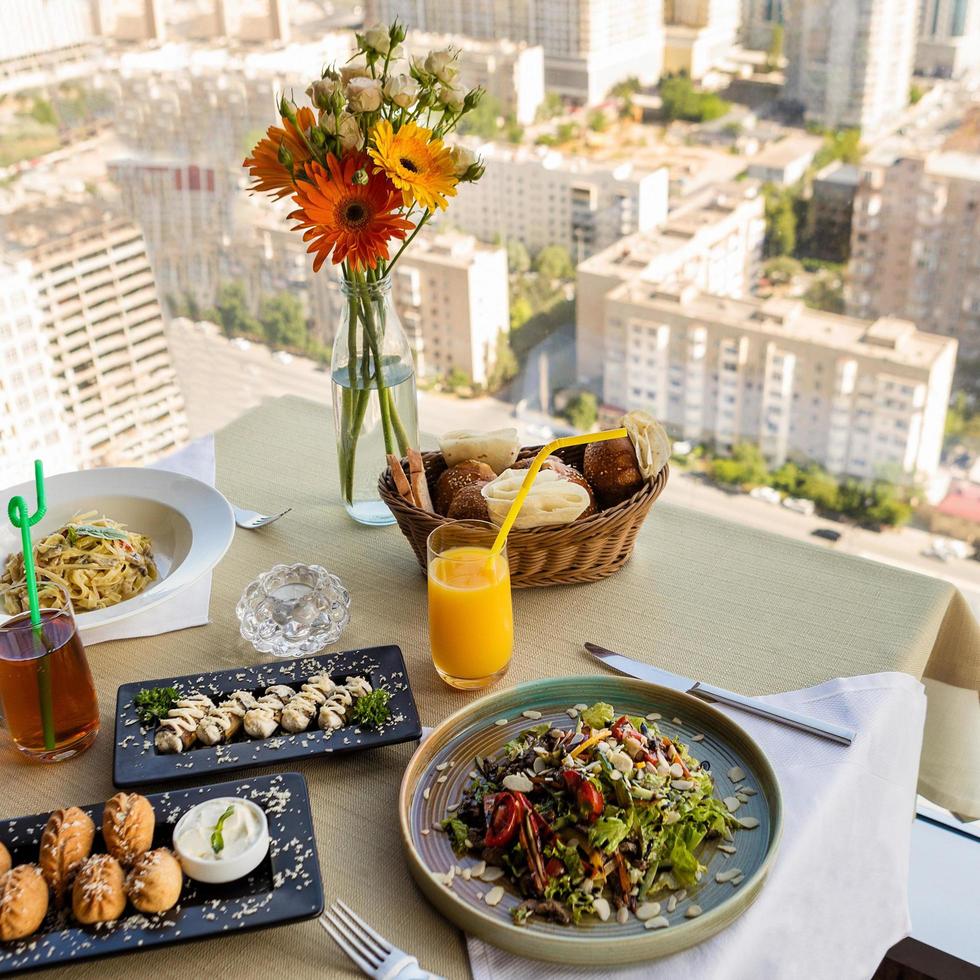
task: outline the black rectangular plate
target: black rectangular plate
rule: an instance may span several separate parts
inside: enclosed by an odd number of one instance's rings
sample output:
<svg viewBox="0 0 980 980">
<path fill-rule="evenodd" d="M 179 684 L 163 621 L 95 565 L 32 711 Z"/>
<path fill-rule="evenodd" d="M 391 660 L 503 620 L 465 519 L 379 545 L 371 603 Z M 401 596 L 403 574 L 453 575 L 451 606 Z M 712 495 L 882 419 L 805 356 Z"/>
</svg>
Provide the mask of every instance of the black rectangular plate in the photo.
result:
<svg viewBox="0 0 980 980">
<path fill-rule="evenodd" d="M 304 777 L 298 773 L 285 773 L 147 795 L 157 815 L 153 847 L 171 846 L 173 829 L 178 817 L 193 805 L 214 797 L 235 796 L 252 799 L 266 810 L 271 841 L 269 853 L 252 875 L 224 885 L 205 885 L 186 878 L 179 904 L 167 913 L 144 915 L 127 906 L 127 913 L 113 925 L 99 929 L 77 925 L 67 912 L 50 911 L 38 932 L 24 940 L 0 944 L 0 976 L 96 958 L 264 928 L 314 918 L 322 912 L 324 901 L 308 792 Z M 50 814 L 46 813 L 0 822 L 0 837 L 10 850 L 15 864 L 37 862 L 40 837 Z M 101 803 L 82 807 L 100 828 L 103 807 Z M 94 851 L 104 850 L 101 832 L 97 832 Z"/>
<path fill-rule="evenodd" d="M 117 695 L 113 779 L 117 787 L 135 787 L 167 781 L 199 778 L 256 766 L 277 765 L 299 759 L 372 748 L 420 739 L 421 725 L 399 646 L 390 645 L 261 664 L 202 674 L 148 680 L 121 686 Z M 310 730 L 296 734 L 277 732 L 269 739 L 251 739 L 241 731 L 230 743 L 216 746 L 194 746 L 180 754 L 159 754 L 154 747 L 154 728 L 141 726 L 132 700 L 141 688 L 176 686 L 184 694 L 199 692 L 209 695 L 216 704 L 236 690 L 249 690 L 258 695 L 272 684 L 287 684 L 298 688 L 311 674 L 327 671 L 336 681 L 358 674 L 366 677 L 374 688 L 384 685 L 390 692 L 390 718 L 378 730 L 349 725 L 328 733 L 317 729 L 315 719 Z"/>
</svg>

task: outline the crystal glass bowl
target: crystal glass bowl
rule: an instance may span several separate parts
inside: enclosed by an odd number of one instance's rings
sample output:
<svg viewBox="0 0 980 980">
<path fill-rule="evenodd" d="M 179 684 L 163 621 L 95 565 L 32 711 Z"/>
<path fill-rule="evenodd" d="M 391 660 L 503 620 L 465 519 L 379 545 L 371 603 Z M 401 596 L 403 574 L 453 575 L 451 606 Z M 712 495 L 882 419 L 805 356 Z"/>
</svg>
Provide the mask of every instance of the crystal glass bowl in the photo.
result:
<svg viewBox="0 0 980 980">
<path fill-rule="evenodd" d="M 242 637 L 251 643 L 257 651 L 280 657 L 293 657 L 311 654 L 338 640 L 350 617 L 350 596 L 338 577 L 321 566 L 300 564 L 287 565 L 279 564 L 260 576 L 246 587 L 236 607 Z"/>
</svg>

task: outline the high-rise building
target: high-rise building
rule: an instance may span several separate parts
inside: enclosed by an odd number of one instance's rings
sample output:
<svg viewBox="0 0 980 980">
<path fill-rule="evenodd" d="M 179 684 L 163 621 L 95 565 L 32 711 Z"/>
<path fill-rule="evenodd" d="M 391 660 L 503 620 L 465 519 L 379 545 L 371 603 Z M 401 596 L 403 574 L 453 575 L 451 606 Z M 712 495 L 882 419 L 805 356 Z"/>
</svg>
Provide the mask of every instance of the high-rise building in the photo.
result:
<svg viewBox="0 0 980 980">
<path fill-rule="evenodd" d="M 660 77 L 663 46 L 662 0 L 369 0 L 368 18 L 388 22 L 396 17 L 408 27 L 432 32 L 486 39 L 505 38 L 543 47 L 547 89 L 589 105 L 601 101 L 615 83 L 633 75 L 645 83 L 655 83 Z"/>
<path fill-rule="evenodd" d="M 453 225 L 487 242 L 502 239 L 517 239 L 533 252 L 552 243 L 567 248 L 576 262 L 637 231 L 647 231 L 663 223 L 667 216 L 668 170 L 663 167 L 651 172 L 640 172 L 630 163 L 609 164 L 578 157 L 567 157 L 556 151 L 489 143 L 478 149 L 487 169 L 478 183 L 462 185 L 453 201 L 450 219 Z"/>
<path fill-rule="evenodd" d="M 168 349 L 155 284 L 143 237 L 135 226 L 91 201 L 62 200 L 46 206 L 26 207 L 5 217 L 2 230 L 8 260 L 19 260 L 36 293 L 40 314 L 41 334 L 53 363 L 55 386 L 68 425 L 79 444 L 79 464 L 92 465 L 121 462 L 142 464 L 180 445 L 188 436 L 183 402 Z"/>
<path fill-rule="evenodd" d="M 540 45 L 531 45 L 506 39 L 488 40 L 413 31 L 406 38 L 406 49 L 413 55 L 452 46 L 459 52 L 459 65 L 462 82 L 467 88 L 482 87 L 489 97 L 497 101 L 504 116 L 512 116 L 522 125 L 532 123 L 545 95 L 544 54 Z"/>
<path fill-rule="evenodd" d="M 664 52 L 663 71 L 670 74 L 683 73 L 698 81 L 727 57 L 738 41 L 741 18 L 741 0 L 665 0 L 664 15 Z"/>
<path fill-rule="evenodd" d="M 749 49 L 768 51 L 772 45 L 774 28 L 782 28 L 784 21 L 784 0 L 742 0 L 741 39 L 744 46 Z"/>
<path fill-rule="evenodd" d="M 680 212 L 673 213 L 663 228 L 626 237 L 579 264 L 577 271 L 576 310 L 576 339 L 577 371 L 581 380 L 594 382 L 601 377 L 606 353 L 605 326 L 605 297 L 620 284 L 634 279 L 667 287 L 684 281 L 715 295 L 740 297 L 748 292 L 755 266 L 761 258 L 765 229 L 764 200 L 755 181 L 739 181 L 707 191 Z"/>
<path fill-rule="evenodd" d="M 786 5 L 785 53 L 788 61 L 784 97 L 802 106 L 807 120 L 832 128 L 858 128 L 869 139 L 884 131 L 907 105 L 914 59 L 918 0 L 794 0 Z"/>
<path fill-rule="evenodd" d="M 980 0 L 920 0 L 915 69 L 920 74 L 956 79 L 980 63 Z"/>
<path fill-rule="evenodd" d="M 42 458 L 47 474 L 72 469 L 76 464 L 76 448 L 67 427 L 55 382 L 55 371 L 42 328 L 39 306 L 30 275 L 30 266 L 27 262 L 16 265 L 0 263 L 0 484 L 5 486 L 31 478 L 33 459 Z"/>
<path fill-rule="evenodd" d="M 740 441 L 755 442 L 774 466 L 788 459 L 817 462 L 833 473 L 863 478 L 929 479 L 938 469 L 956 354 L 956 341 L 919 331 L 911 322 L 887 317 L 871 322 L 808 309 L 798 300 L 731 299 L 701 294 L 694 285 L 668 289 L 636 278 L 620 285 L 605 297 L 606 345 L 603 396 L 606 403 L 622 410 L 645 408 L 686 440 L 711 440 L 727 448 Z"/>
<path fill-rule="evenodd" d="M 480 243 L 474 237 L 454 232 L 428 233 L 420 235 L 400 258 L 392 274 L 393 301 L 410 341 L 420 375 L 445 376 L 457 369 L 479 384 L 485 384 L 496 363 L 498 337 L 509 330 L 508 272 L 505 248 Z M 329 343 L 333 327 L 340 322 L 343 300 L 335 278 L 325 268 L 317 275 L 311 275 L 310 289 L 314 323 L 324 326 L 329 333 L 322 338 Z"/>
<path fill-rule="evenodd" d="M 980 153 L 948 151 L 897 159 L 890 165 L 864 167 L 854 207 L 847 295 L 848 312 L 863 317 L 894 315 L 912 319 L 926 330 L 957 337 L 963 355 L 980 355 Z"/>
</svg>

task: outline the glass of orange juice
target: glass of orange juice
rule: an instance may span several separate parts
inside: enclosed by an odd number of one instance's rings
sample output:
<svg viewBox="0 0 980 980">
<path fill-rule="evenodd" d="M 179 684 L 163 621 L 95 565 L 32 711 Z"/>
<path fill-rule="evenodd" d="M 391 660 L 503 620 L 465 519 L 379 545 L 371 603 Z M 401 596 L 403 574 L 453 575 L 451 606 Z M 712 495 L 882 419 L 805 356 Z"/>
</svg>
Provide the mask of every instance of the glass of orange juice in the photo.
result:
<svg viewBox="0 0 980 980">
<path fill-rule="evenodd" d="M 431 653 L 436 670 L 446 683 L 458 689 L 475 690 L 489 686 L 505 674 L 510 663 L 513 649 L 513 621 L 510 577 L 506 547 L 497 555 L 491 558 L 491 548 L 498 530 L 490 523 L 478 521 L 455 521 L 437 527 L 427 538 L 428 604 Z"/>
</svg>

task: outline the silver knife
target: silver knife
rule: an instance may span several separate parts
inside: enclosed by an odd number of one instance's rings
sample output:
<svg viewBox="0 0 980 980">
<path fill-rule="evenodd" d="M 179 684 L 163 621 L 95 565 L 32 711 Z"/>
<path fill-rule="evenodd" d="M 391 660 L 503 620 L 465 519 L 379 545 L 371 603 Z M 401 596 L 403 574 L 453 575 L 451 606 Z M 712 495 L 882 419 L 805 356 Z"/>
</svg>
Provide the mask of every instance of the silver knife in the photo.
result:
<svg viewBox="0 0 980 980">
<path fill-rule="evenodd" d="M 584 646 L 589 653 L 612 669 L 622 674 L 694 695 L 704 700 L 716 702 L 740 709 L 764 718 L 849 746 L 858 735 L 854 730 L 792 711 L 782 707 L 777 707 L 750 697 L 700 682 L 624 656 L 587 641 Z"/>
</svg>

